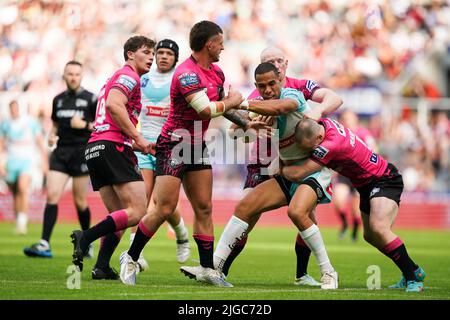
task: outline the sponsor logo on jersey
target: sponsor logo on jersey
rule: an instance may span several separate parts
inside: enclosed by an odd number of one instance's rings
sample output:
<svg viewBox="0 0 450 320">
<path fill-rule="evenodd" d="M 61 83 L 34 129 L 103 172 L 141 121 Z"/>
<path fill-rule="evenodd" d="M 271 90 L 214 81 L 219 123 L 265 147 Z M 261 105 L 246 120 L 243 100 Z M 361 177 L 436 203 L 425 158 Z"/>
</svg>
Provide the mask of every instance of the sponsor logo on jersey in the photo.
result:
<svg viewBox="0 0 450 320">
<path fill-rule="evenodd" d="M 57 102 L 56 108 L 61 108 L 62 106 L 63 101 L 62 101 L 60 98 Z"/>
<path fill-rule="evenodd" d="M 149 81 L 149 78 L 142 78 L 141 81 L 141 88 L 145 88 L 147 85 Z"/>
<path fill-rule="evenodd" d="M 378 160 L 378 155 L 374 153 L 372 153 L 372 154 L 369 161 L 372 163 L 377 164 Z"/>
<path fill-rule="evenodd" d="M 95 131 L 96 133 L 105 131 L 109 130 L 110 126 L 109 124 L 104 124 L 106 125 L 97 126 L 95 127 Z"/>
<path fill-rule="evenodd" d="M 200 82 L 196 73 L 188 72 L 186 73 L 184 73 L 178 76 L 178 78 L 182 87 L 189 87 L 198 85 Z"/>
<path fill-rule="evenodd" d="M 166 118 L 168 116 L 169 112 L 169 108 L 164 107 L 152 106 L 146 106 L 147 109 L 146 116 L 162 117 Z"/>
<path fill-rule="evenodd" d="M 319 159 L 324 159 L 327 154 L 328 154 L 329 150 L 326 148 L 322 146 L 318 146 L 313 152 L 313 156 Z"/>
<path fill-rule="evenodd" d="M 137 83 L 137 81 L 133 78 L 127 75 L 121 74 L 116 81 L 117 84 L 120 84 L 125 87 L 130 91 L 132 91 L 136 85 Z"/>
<path fill-rule="evenodd" d="M 88 105 L 88 101 L 86 100 L 77 98 L 75 102 L 76 107 L 87 107 Z"/>
<path fill-rule="evenodd" d="M 280 149 L 285 148 L 295 143 L 295 134 L 292 135 L 287 137 L 279 141 L 279 147 Z"/>
<path fill-rule="evenodd" d="M 83 111 L 77 110 L 58 110 L 56 113 L 57 118 L 72 118 L 73 116 L 77 116 L 81 118 L 85 118 L 84 117 Z"/>
<path fill-rule="evenodd" d="M 310 92 L 317 87 L 318 87 L 318 85 L 315 81 L 309 80 L 306 83 L 306 87 Z"/>
</svg>

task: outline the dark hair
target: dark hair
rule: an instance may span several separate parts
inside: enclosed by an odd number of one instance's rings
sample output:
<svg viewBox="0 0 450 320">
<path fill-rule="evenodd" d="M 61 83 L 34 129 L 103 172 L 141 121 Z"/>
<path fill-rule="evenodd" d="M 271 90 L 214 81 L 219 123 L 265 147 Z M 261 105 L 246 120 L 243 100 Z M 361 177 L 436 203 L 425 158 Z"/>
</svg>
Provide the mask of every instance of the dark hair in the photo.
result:
<svg viewBox="0 0 450 320">
<path fill-rule="evenodd" d="M 223 34 L 221 27 L 215 23 L 210 21 L 202 20 L 204 21 L 199 22 L 194 25 L 190 31 L 189 39 L 190 43 L 190 47 L 193 51 L 198 52 L 204 47 L 206 43 L 210 38 L 219 34 Z"/>
<path fill-rule="evenodd" d="M 139 50 L 140 48 L 145 47 L 152 49 L 155 47 L 155 41 L 144 36 L 134 36 L 130 38 L 129 38 L 124 45 L 124 53 L 123 51 L 125 62 L 126 60 L 127 62 L 128 58 L 127 51 L 135 52 Z"/>
<path fill-rule="evenodd" d="M 77 65 L 81 67 L 83 67 L 83 65 L 79 62 L 75 60 L 71 60 L 67 62 L 65 66 L 66 67 L 69 65 Z"/>
<path fill-rule="evenodd" d="M 255 79 L 256 77 L 256 75 L 267 73 L 273 71 L 274 73 L 277 77 L 279 76 L 279 72 L 277 68 L 274 64 L 268 62 L 264 62 L 264 63 L 259 64 L 255 70 L 254 75 Z"/>
<path fill-rule="evenodd" d="M 170 39 L 163 39 L 165 40 L 161 40 L 157 43 L 155 51 L 156 51 L 161 48 L 164 48 L 169 49 L 173 51 L 175 56 L 174 64 L 173 64 L 172 68 L 174 68 L 177 63 L 179 56 L 179 48 L 176 42 Z"/>
</svg>

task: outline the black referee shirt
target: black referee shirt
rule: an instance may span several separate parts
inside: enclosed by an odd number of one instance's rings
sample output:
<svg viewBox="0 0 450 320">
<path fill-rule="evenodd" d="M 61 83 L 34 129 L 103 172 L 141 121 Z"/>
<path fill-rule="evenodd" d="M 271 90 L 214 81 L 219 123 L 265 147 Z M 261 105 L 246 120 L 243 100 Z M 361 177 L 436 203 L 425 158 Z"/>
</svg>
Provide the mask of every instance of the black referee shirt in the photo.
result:
<svg viewBox="0 0 450 320">
<path fill-rule="evenodd" d="M 59 94 L 53 99 L 52 120 L 58 124 L 58 129 L 57 134 L 59 138 L 56 146 L 78 146 L 86 144 L 90 136 L 91 132 L 86 129 L 77 129 L 71 128 L 70 123 L 72 117 L 76 115 L 85 121 L 92 122 L 95 118 L 97 100 L 97 96 L 81 87 L 77 92 L 66 90 Z"/>
</svg>

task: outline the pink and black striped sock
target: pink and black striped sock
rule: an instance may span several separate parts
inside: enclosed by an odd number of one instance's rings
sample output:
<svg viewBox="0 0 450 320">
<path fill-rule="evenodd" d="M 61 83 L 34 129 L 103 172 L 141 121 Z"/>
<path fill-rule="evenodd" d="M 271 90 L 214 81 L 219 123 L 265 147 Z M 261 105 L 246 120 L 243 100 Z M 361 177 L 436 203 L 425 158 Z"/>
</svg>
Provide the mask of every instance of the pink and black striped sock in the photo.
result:
<svg viewBox="0 0 450 320">
<path fill-rule="evenodd" d="M 296 277 L 299 278 L 307 274 L 307 269 L 311 252 L 311 251 L 307 245 L 301 237 L 300 234 L 297 233 L 296 241 L 295 245 L 295 249 L 297 261 L 296 272 Z"/>
<path fill-rule="evenodd" d="M 210 268 L 214 269 L 213 257 L 214 249 L 214 236 L 203 235 L 199 234 L 194 234 L 193 237 L 197 244 L 200 260 L 200 265 L 206 268 Z"/>
<path fill-rule="evenodd" d="M 401 239 L 398 237 L 392 241 L 382 248 L 380 251 L 391 259 L 394 260 L 393 261 L 402 272 L 406 280 L 407 281 L 416 279 L 415 276 L 414 271 L 417 265 L 412 261 L 408 254 L 405 246 Z"/>
<path fill-rule="evenodd" d="M 233 262 L 242 251 L 244 248 L 247 242 L 248 237 L 246 234 L 240 241 L 236 243 L 225 262 L 222 268 L 222 272 L 226 275 L 228 275 L 230 266 Z"/>
<path fill-rule="evenodd" d="M 134 261 L 137 261 L 143 249 L 149 240 L 151 239 L 155 232 L 150 231 L 144 224 L 142 221 L 140 221 L 132 244 L 131 245 L 130 250 L 129 248 L 128 253 Z"/>
</svg>

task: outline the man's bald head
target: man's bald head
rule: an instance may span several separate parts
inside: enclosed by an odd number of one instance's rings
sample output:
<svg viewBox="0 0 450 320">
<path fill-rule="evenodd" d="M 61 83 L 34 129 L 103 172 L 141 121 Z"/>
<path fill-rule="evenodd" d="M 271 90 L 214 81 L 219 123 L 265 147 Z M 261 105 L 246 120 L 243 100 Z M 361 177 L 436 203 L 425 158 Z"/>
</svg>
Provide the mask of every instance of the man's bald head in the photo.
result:
<svg viewBox="0 0 450 320">
<path fill-rule="evenodd" d="M 305 151 L 311 151 L 316 148 L 317 145 L 323 140 L 324 136 L 324 127 L 314 120 L 305 118 L 297 123 L 295 130 L 295 137 L 296 141 L 301 149 Z"/>
<path fill-rule="evenodd" d="M 288 64 L 288 61 L 285 54 L 280 48 L 273 46 L 269 46 L 262 51 L 260 57 L 261 63 L 268 62 L 274 64 L 277 68 L 282 77 L 283 81 L 285 77 Z"/>
</svg>

